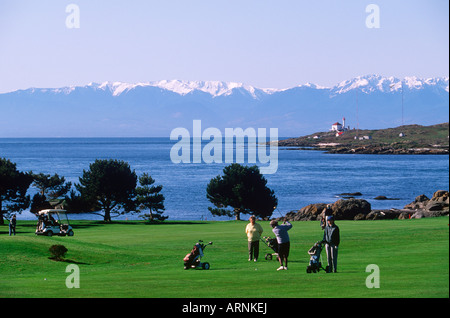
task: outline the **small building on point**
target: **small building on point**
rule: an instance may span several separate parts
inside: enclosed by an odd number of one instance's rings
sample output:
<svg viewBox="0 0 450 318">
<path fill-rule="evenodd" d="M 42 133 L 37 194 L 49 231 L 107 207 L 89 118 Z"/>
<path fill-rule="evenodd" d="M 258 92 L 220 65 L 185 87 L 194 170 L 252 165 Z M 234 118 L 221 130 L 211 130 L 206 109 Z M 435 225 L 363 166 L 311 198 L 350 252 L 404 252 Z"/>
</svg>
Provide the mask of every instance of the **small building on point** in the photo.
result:
<svg viewBox="0 0 450 318">
<path fill-rule="evenodd" d="M 337 122 L 333 124 L 331 128 L 331 131 L 341 131 L 342 129 L 342 125 L 338 122 Z"/>
<path fill-rule="evenodd" d="M 345 118 L 346 117 L 342 118 L 343 123 L 341 124 L 338 122 L 332 124 L 330 131 L 335 132 L 336 132 L 336 136 L 338 136 L 342 135 L 345 131 L 349 130 L 349 127 L 346 127 L 345 124 Z"/>
</svg>

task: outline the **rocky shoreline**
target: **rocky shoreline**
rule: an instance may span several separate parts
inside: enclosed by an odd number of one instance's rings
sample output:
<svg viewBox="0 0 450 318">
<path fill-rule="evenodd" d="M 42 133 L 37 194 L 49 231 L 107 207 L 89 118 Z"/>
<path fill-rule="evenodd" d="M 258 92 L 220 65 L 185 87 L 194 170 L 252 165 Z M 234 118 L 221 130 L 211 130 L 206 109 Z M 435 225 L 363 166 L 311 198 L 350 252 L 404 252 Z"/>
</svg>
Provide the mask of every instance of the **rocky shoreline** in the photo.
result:
<svg viewBox="0 0 450 318">
<path fill-rule="evenodd" d="M 398 148 L 387 146 L 372 146 L 368 145 L 355 147 L 356 146 L 349 146 L 337 144 L 329 145 L 323 145 L 317 144 L 306 146 L 302 146 L 298 147 L 297 145 L 293 146 L 288 143 L 283 143 L 278 146 L 287 147 L 292 147 L 288 150 L 310 150 L 323 151 L 330 154 L 376 154 L 380 155 L 384 154 L 407 155 L 449 155 L 449 148 Z"/>
<path fill-rule="evenodd" d="M 400 148 L 396 148 L 384 146 L 369 146 L 355 147 L 341 146 L 337 146 L 332 148 L 328 148 L 325 150 L 327 153 L 338 154 L 381 154 L 412 155 L 410 154 L 421 155 L 429 154 L 438 155 L 448 155 L 450 150 L 443 148 L 406 148 L 408 149 Z"/>
<path fill-rule="evenodd" d="M 414 201 L 407 205 L 402 209 L 372 210 L 371 205 L 368 201 L 351 197 L 347 199 L 341 199 L 331 204 L 331 209 L 336 220 L 371 220 L 394 219 L 417 219 L 425 217 L 449 216 L 449 192 L 444 190 L 439 190 L 434 193 L 432 198 L 430 199 L 424 195 L 417 196 Z M 296 211 L 291 211 L 286 214 L 286 219 L 290 221 L 305 221 L 320 220 L 322 216 L 322 212 L 326 207 L 328 203 L 311 204 Z M 361 195 L 359 192 L 355 194 Z"/>
</svg>

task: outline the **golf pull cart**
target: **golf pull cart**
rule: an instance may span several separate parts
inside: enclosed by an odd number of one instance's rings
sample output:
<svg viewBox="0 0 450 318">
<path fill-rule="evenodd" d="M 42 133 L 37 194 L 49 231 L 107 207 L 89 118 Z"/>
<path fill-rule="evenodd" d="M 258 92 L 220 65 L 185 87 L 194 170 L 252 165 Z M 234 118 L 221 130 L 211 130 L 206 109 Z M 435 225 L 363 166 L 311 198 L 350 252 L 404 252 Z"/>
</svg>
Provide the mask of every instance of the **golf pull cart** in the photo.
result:
<svg viewBox="0 0 450 318">
<path fill-rule="evenodd" d="M 200 241 L 194 245 L 194 247 L 189 254 L 187 254 L 183 260 L 184 262 L 184 269 L 186 270 L 192 268 L 198 269 L 209 270 L 211 265 L 207 262 L 201 262 L 201 259 L 204 255 L 204 251 L 206 247 L 206 246 L 214 244 L 211 242 L 207 243 L 209 244 L 204 244 L 202 240 L 198 240 Z"/>
<path fill-rule="evenodd" d="M 55 235 L 62 236 L 73 236 L 74 232 L 72 227 L 69 222 L 67 215 L 66 210 L 50 209 L 45 210 L 38 211 L 38 221 L 35 234 L 38 235 L 51 236 Z"/>
<path fill-rule="evenodd" d="M 278 256 L 278 243 L 276 238 L 272 238 L 268 236 L 264 236 L 264 237 L 260 239 L 265 245 L 273 250 L 274 253 L 268 253 L 265 255 L 265 259 L 268 260 L 272 260 L 273 256 L 279 257 Z"/>
</svg>

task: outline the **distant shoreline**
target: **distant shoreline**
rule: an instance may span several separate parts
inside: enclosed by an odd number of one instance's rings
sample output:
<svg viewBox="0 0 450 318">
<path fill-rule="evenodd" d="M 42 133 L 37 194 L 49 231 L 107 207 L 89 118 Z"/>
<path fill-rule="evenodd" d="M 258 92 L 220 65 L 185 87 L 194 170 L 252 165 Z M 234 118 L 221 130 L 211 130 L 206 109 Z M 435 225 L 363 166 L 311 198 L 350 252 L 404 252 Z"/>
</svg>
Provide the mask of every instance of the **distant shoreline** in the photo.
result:
<svg viewBox="0 0 450 318">
<path fill-rule="evenodd" d="M 430 126 L 410 125 L 378 130 L 355 130 L 357 129 L 343 131 L 341 135 L 337 136 L 335 132 L 330 131 L 317 133 L 301 137 L 282 140 L 278 142 L 278 147 L 290 147 L 290 150 L 317 150 L 332 154 L 385 154 L 408 155 L 449 155 L 449 122 Z"/>
<path fill-rule="evenodd" d="M 409 149 L 398 149 L 386 147 L 373 147 L 367 146 L 355 148 L 342 146 L 318 146 L 316 147 L 303 147 L 284 149 L 285 150 L 301 150 L 324 151 L 330 154 L 372 154 L 381 155 L 385 154 L 404 155 L 449 155 L 449 151 L 446 149 L 433 149 L 429 148 Z"/>
</svg>

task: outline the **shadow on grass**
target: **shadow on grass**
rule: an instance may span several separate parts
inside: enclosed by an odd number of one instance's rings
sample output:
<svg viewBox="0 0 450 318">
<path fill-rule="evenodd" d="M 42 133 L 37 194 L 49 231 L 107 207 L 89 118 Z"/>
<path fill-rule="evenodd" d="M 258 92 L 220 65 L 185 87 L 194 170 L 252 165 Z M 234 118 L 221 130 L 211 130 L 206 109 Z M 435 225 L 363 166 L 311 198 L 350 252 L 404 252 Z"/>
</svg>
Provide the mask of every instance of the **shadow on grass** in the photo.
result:
<svg viewBox="0 0 450 318">
<path fill-rule="evenodd" d="M 70 223 L 74 230 L 80 229 L 91 228 L 101 226 L 127 225 L 133 226 L 134 225 L 162 226 L 167 225 L 203 225 L 210 224 L 210 221 L 179 221 L 159 222 L 137 221 L 111 221 L 113 222 L 82 220 L 75 220 Z M 20 231 L 19 227 L 20 228 L 28 229 L 32 228 L 36 228 L 36 224 L 25 223 L 20 225 L 16 228 L 16 234 L 30 234 L 30 231 Z M 10 231 L 6 225 L 5 230 L 0 230 L 0 235 L 3 236 L 3 235 L 8 236 Z"/>
<path fill-rule="evenodd" d="M 28 234 L 31 232 L 23 231 L 17 231 L 16 229 L 15 233 L 20 236 L 20 234 Z M 9 232 L 6 232 L 0 231 L 0 235 L 5 234 L 7 235 L 5 236 L 9 236 Z M 16 235 L 12 235 L 10 236 L 14 236 Z"/>
<path fill-rule="evenodd" d="M 70 225 L 74 226 L 77 228 L 90 227 L 94 226 L 98 226 L 102 224 L 109 224 L 107 223 L 96 221 L 81 221 L 84 223 L 79 223 L 76 221 L 74 222 L 70 222 Z M 37 227 L 36 223 L 23 223 L 16 226 L 16 234 L 21 233 L 29 233 L 28 231 L 26 232 L 19 231 L 18 229 L 23 228 L 28 228 L 26 229 L 33 228 L 35 229 Z M 0 234 L 4 233 L 8 233 L 9 230 L 6 231 L 8 232 L 0 231 Z"/>
<path fill-rule="evenodd" d="M 92 265 L 92 264 L 81 262 L 80 262 L 73 260 L 69 259 L 65 259 L 53 257 L 48 257 L 48 259 L 58 262 L 63 262 L 72 264 L 83 265 Z"/>
</svg>

